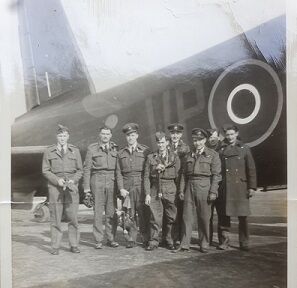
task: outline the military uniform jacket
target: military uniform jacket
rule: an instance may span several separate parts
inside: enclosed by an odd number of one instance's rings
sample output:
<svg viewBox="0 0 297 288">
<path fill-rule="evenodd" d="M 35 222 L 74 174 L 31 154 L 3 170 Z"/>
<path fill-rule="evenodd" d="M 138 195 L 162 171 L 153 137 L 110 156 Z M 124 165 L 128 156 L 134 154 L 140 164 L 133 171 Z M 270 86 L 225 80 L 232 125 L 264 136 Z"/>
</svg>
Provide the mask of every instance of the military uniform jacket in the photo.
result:
<svg viewBox="0 0 297 288">
<path fill-rule="evenodd" d="M 172 142 L 170 142 L 169 146 L 171 151 L 172 151 L 177 154 L 180 158 L 183 158 L 186 154 L 190 152 L 190 149 L 188 145 L 181 140 L 180 140 L 176 148 L 175 146 L 174 146 Z"/>
<path fill-rule="evenodd" d="M 190 179 L 196 179 L 201 182 L 201 186 L 203 186 L 205 182 L 205 187 L 209 187 L 206 184 L 210 182 L 209 191 L 205 191 L 218 194 L 218 185 L 221 180 L 221 162 L 218 153 L 211 149 L 204 147 L 204 149 L 200 156 L 193 152 L 189 152 L 185 157 L 184 162 L 183 160 L 182 174 L 180 186 L 180 191 L 184 191 L 186 187 L 187 183 Z"/>
<path fill-rule="evenodd" d="M 45 178 L 48 180 L 49 184 L 56 186 L 58 186 L 58 179 L 63 178 L 69 180 L 73 180 L 76 185 L 81 178 L 83 172 L 81 156 L 79 150 L 76 146 L 67 143 L 67 151 L 62 159 L 61 153 L 58 149 L 56 144 L 48 147 L 44 153 L 42 164 L 42 172 Z"/>
<path fill-rule="evenodd" d="M 146 158 L 149 153 L 149 149 L 146 145 L 140 144 L 138 143 L 134 152 L 131 154 L 128 147 L 123 148 L 119 151 L 117 156 L 116 173 L 116 178 L 119 191 L 120 189 L 124 189 L 124 178 L 126 178 L 130 176 L 138 176 L 142 178 L 143 178 L 144 165 Z"/>
<path fill-rule="evenodd" d="M 248 146 L 239 141 L 234 145 L 229 145 L 224 142 L 221 147 L 220 151 L 220 155 L 222 163 L 222 172 L 223 180 L 220 186 L 218 202 L 219 204 L 219 213 L 230 216 L 246 216 L 250 214 L 249 200 L 247 196 L 247 189 L 256 189 L 257 187 L 256 170 L 254 160 L 250 150 Z"/>
<path fill-rule="evenodd" d="M 156 152 L 149 154 L 145 163 L 144 178 L 144 191 L 146 195 L 151 195 L 151 188 L 153 185 L 153 183 L 158 183 L 159 179 L 170 180 L 174 180 L 175 184 L 178 184 L 180 176 L 181 166 L 179 157 L 173 151 L 168 151 L 168 159 L 162 159 L 158 152 Z M 165 170 L 159 173 L 156 167 L 160 164 L 162 164 L 165 166 Z M 157 195 L 152 195 L 155 196 Z"/>
<path fill-rule="evenodd" d="M 94 143 L 88 146 L 86 157 L 84 164 L 84 169 L 83 184 L 85 192 L 90 190 L 90 179 L 92 174 L 98 173 L 106 171 L 111 172 L 112 177 L 115 178 L 115 174 L 117 154 L 117 146 L 114 142 L 110 142 L 108 151 L 105 151 L 103 147 L 98 143 Z"/>
</svg>

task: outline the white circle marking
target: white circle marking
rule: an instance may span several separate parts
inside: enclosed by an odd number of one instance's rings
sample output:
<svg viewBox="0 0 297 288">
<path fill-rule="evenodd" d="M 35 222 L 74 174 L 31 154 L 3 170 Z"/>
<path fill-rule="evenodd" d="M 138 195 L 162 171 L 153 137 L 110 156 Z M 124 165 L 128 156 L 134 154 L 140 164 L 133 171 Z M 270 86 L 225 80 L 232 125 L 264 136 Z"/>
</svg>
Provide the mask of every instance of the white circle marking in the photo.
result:
<svg viewBox="0 0 297 288">
<path fill-rule="evenodd" d="M 257 89 L 253 85 L 245 83 L 238 86 L 233 89 L 228 98 L 227 103 L 227 111 L 231 120 L 238 124 L 246 124 L 252 121 L 257 115 L 260 109 L 261 103 L 261 98 L 259 93 Z M 242 90 L 247 90 L 251 92 L 254 97 L 255 101 L 255 106 L 253 111 L 248 117 L 242 118 L 239 117 L 234 114 L 232 107 L 232 102 L 234 98 L 235 95 Z"/>
<path fill-rule="evenodd" d="M 260 67 L 267 71 L 273 79 L 277 89 L 278 98 L 277 109 L 273 120 L 271 124 L 265 133 L 257 139 L 253 141 L 245 144 L 251 147 L 257 146 L 258 145 L 268 138 L 276 126 L 278 122 L 281 115 L 283 104 L 283 95 L 282 86 L 278 76 L 271 66 L 259 60 L 253 59 L 247 59 L 235 63 L 226 68 L 224 72 L 219 76 L 212 88 L 209 99 L 208 104 L 208 113 L 210 124 L 212 128 L 217 128 L 216 124 L 214 120 L 213 110 L 213 100 L 215 92 L 220 83 L 226 75 L 234 69 L 243 65 L 255 65 Z"/>
</svg>

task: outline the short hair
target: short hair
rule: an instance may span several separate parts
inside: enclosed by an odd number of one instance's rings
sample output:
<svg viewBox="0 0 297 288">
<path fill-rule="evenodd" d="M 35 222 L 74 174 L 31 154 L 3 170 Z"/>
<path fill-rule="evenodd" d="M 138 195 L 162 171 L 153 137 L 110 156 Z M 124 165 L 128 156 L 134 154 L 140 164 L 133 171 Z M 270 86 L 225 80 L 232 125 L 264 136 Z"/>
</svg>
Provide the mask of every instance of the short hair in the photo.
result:
<svg viewBox="0 0 297 288">
<path fill-rule="evenodd" d="M 155 133 L 155 138 L 157 142 L 164 138 L 165 138 L 166 141 L 168 141 L 168 137 L 166 136 L 165 132 L 161 131 L 159 131 Z"/>
<path fill-rule="evenodd" d="M 103 127 L 102 125 L 99 129 L 99 133 L 100 132 L 103 130 L 109 130 L 112 134 L 112 129 L 109 127 L 105 125 Z"/>
<path fill-rule="evenodd" d="M 210 128 L 206 130 L 208 134 L 208 138 L 209 137 L 215 132 L 217 132 L 218 136 L 222 133 L 221 132 L 220 129 L 216 129 L 218 128 L 214 129 L 216 128 Z"/>
<path fill-rule="evenodd" d="M 230 130 L 234 130 L 235 132 L 239 132 L 239 131 L 238 127 L 234 124 L 226 124 L 223 126 L 223 130 L 226 134 L 226 131 Z"/>
</svg>

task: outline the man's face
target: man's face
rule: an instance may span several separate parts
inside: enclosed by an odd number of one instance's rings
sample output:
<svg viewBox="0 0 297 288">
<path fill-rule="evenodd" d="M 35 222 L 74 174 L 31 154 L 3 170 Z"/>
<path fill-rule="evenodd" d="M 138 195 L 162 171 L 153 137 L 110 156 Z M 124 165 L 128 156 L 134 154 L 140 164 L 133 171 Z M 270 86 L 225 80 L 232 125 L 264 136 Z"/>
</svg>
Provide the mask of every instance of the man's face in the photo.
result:
<svg viewBox="0 0 297 288">
<path fill-rule="evenodd" d="M 111 131 L 108 129 L 102 129 L 99 134 L 99 138 L 100 142 L 105 143 L 103 144 L 109 143 L 110 139 L 111 139 L 112 135 Z"/>
<path fill-rule="evenodd" d="M 138 133 L 134 132 L 131 132 L 133 133 L 128 133 L 130 134 L 126 135 L 126 138 L 128 145 L 134 145 L 137 141 L 138 137 Z"/>
<path fill-rule="evenodd" d="M 210 144 L 216 144 L 219 140 L 219 136 L 217 131 L 214 131 L 210 136 L 208 140 Z"/>
<path fill-rule="evenodd" d="M 170 137 L 172 142 L 175 143 L 179 142 L 180 138 L 181 140 L 182 134 L 181 132 L 173 131 L 171 132 L 170 133 Z"/>
<path fill-rule="evenodd" d="M 160 152 L 164 152 L 166 150 L 168 143 L 168 142 L 164 136 L 163 138 L 158 141 L 157 140 L 157 145 Z"/>
<path fill-rule="evenodd" d="M 196 149 L 197 150 L 201 150 L 205 145 L 207 139 L 205 138 L 201 139 L 197 137 L 193 137 L 192 140 L 193 138 L 193 144 Z"/>
<path fill-rule="evenodd" d="M 227 139 L 228 143 L 233 144 L 236 142 L 238 135 L 239 134 L 238 131 L 236 131 L 232 129 L 228 130 L 225 133 L 225 138 Z"/>
<path fill-rule="evenodd" d="M 69 133 L 65 131 L 66 132 L 64 132 L 57 134 L 57 143 L 61 145 L 61 146 L 65 146 L 63 145 L 67 144 L 69 137 Z"/>
</svg>

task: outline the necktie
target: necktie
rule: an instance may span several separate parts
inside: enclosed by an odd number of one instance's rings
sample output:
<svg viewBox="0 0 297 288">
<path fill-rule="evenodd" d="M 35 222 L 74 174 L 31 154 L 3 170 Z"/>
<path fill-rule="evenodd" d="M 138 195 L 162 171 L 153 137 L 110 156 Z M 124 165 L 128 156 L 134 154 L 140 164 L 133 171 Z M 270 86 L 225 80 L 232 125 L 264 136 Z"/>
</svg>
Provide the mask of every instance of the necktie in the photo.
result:
<svg viewBox="0 0 297 288">
<path fill-rule="evenodd" d="M 65 154 L 64 148 L 62 146 L 61 153 L 61 157 L 63 158 Z"/>
</svg>

